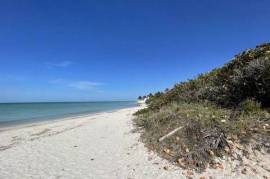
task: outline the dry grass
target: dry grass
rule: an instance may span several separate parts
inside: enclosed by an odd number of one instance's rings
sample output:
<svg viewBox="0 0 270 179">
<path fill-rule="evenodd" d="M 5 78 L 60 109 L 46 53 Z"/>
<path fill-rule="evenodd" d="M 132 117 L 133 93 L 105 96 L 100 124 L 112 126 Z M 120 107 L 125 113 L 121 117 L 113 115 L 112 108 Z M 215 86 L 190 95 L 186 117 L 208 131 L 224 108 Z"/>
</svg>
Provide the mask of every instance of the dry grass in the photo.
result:
<svg viewBox="0 0 270 179">
<path fill-rule="evenodd" d="M 270 116 L 268 112 L 264 110 L 251 110 L 248 112 L 243 112 L 243 110 L 232 110 L 210 105 L 204 106 L 197 103 L 173 103 L 173 104 L 165 106 L 158 110 L 154 111 L 145 109 L 137 113 L 134 122 L 142 131 L 142 139 L 148 148 L 157 152 L 163 157 L 171 161 L 184 168 L 191 168 L 200 171 L 204 170 L 208 164 L 214 162 L 215 157 L 220 157 L 224 155 L 230 155 L 230 146 L 227 141 L 237 141 L 244 144 L 249 142 L 252 138 L 256 137 L 256 141 L 269 140 L 269 132 Z M 176 128 L 183 125 L 183 129 L 179 131 L 174 135 L 166 139 L 162 142 L 158 142 L 158 139 Z"/>
</svg>

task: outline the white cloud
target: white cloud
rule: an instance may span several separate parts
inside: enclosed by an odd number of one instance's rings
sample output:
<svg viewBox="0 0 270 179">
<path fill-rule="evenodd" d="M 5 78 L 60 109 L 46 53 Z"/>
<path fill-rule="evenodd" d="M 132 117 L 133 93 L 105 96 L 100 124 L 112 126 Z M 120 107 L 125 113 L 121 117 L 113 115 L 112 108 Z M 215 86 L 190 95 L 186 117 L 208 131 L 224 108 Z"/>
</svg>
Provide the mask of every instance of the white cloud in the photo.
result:
<svg viewBox="0 0 270 179">
<path fill-rule="evenodd" d="M 64 68 L 69 66 L 73 64 L 71 61 L 63 61 L 61 62 L 49 63 L 45 63 L 49 66 L 47 67 L 53 67 Z"/>
<path fill-rule="evenodd" d="M 92 90 L 101 85 L 102 85 L 101 83 L 97 83 L 88 81 L 77 81 L 75 82 L 69 83 L 68 87 L 69 86 L 80 90 Z"/>
<path fill-rule="evenodd" d="M 60 78 L 56 78 L 58 79 L 50 80 L 49 83 L 52 84 L 57 85 L 61 85 L 76 89 L 81 90 L 100 90 L 96 87 L 103 85 L 102 83 L 93 82 L 89 81 L 73 81 L 67 80 Z"/>
<path fill-rule="evenodd" d="M 58 79 L 50 80 L 49 83 L 52 84 L 62 84 L 66 83 L 66 80 L 65 80 L 61 78 L 56 78 Z"/>
</svg>

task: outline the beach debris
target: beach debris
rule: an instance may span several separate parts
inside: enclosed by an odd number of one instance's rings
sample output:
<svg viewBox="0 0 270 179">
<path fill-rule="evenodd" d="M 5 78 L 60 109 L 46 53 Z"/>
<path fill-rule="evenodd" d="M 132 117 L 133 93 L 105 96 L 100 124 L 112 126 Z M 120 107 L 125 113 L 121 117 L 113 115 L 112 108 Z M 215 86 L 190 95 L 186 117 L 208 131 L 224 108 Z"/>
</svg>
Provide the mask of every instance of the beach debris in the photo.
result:
<svg viewBox="0 0 270 179">
<path fill-rule="evenodd" d="M 73 147 L 75 148 L 79 146 L 75 145 Z"/>
<path fill-rule="evenodd" d="M 168 166 L 164 166 L 163 169 L 165 170 L 169 170 L 169 167 Z"/>
<path fill-rule="evenodd" d="M 245 175 L 247 174 L 247 169 L 245 168 L 241 170 L 241 173 Z"/>
<path fill-rule="evenodd" d="M 182 164 L 182 159 L 180 158 L 178 159 L 177 160 L 176 162 L 179 164 Z"/>
<path fill-rule="evenodd" d="M 205 179 L 207 178 L 203 176 L 198 179 Z"/>
<path fill-rule="evenodd" d="M 50 131 L 52 129 L 45 129 L 37 133 L 31 134 L 31 136 L 39 136 L 46 133 Z"/>
<path fill-rule="evenodd" d="M 231 152 L 229 147 L 227 146 L 225 146 L 224 150 L 226 153 L 230 153 Z"/>
<path fill-rule="evenodd" d="M 162 151 L 166 153 L 166 154 L 170 154 L 170 149 L 165 149 Z"/>
<path fill-rule="evenodd" d="M 229 135 L 228 135 L 227 139 L 231 141 L 233 140 L 234 141 L 238 139 L 237 135 L 231 134 Z"/>
<path fill-rule="evenodd" d="M 190 170 L 189 170 L 185 173 L 186 172 L 182 172 L 182 175 L 186 176 L 187 179 L 192 179 L 192 176 L 195 174 Z"/>
<path fill-rule="evenodd" d="M 211 150 L 209 150 L 209 154 L 212 156 L 214 156 L 214 152 Z"/>
<path fill-rule="evenodd" d="M 214 163 L 216 162 L 211 163 L 209 164 L 211 168 L 215 169 L 219 169 L 218 168 L 223 170 L 224 168 L 222 164 L 218 162 Z"/>
<path fill-rule="evenodd" d="M 261 165 L 262 168 L 270 173 L 270 169 L 265 167 L 264 165 Z"/>
<path fill-rule="evenodd" d="M 15 144 L 13 142 L 12 144 L 5 146 L 0 146 L 0 151 L 6 150 L 10 148 Z"/>
<path fill-rule="evenodd" d="M 91 161 L 95 160 L 93 159 L 95 158 L 91 158 Z"/>
<path fill-rule="evenodd" d="M 235 143 L 234 146 L 239 149 L 242 150 L 244 150 L 244 147 L 241 145 L 237 143 Z"/>
<path fill-rule="evenodd" d="M 222 164 L 220 163 L 215 164 L 217 165 L 217 167 L 223 170 L 224 168 Z"/>
<path fill-rule="evenodd" d="M 191 176 L 195 174 L 190 170 L 189 169 L 186 173 L 186 176 Z"/>
<path fill-rule="evenodd" d="M 185 168 L 186 164 L 186 162 L 184 158 L 180 158 L 176 160 L 176 164 L 177 164 L 181 167 Z"/>
<path fill-rule="evenodd" d="M 253 173 L 257 174 L 258 173 L 256 169 L 255 168 L 251 168 Z"/>
<path fill-rule="evenodd" d="M 263 176 L 264 179 L 268 179 L 268 177 L 267 176 Z"/>
<path fill-rule="evenodd" d="M 159 142 L 161 142 L 165 139 L 173 135 L 181 129 L 184 127 L 181 127 L 183 126 L 179 127 L 170 132 L 164 136 L 158 139 Z"/>
<path fill-rule="evenodd" d="M 233 146 L 234 145 L 233 141 L 229 140 L 226 140 L 229 145 Z"/>
</svg>

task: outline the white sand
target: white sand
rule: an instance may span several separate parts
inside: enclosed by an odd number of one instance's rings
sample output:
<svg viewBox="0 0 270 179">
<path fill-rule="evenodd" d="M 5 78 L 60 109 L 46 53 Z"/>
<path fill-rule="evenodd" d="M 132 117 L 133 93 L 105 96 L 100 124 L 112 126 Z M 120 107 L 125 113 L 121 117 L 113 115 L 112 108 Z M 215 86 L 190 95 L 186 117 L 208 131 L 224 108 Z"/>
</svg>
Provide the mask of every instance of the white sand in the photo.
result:
<svg viewBox="0 0 270 179">
<path fill-rule="evenodd" d="M 60 178 L 67 179 L 92 178 L 96 179 L 103 178 L 115 179 L 142 178 L 151 178 L 155 179 L 160 178 L 179 178 L 187 178 L 182 175 L 183 170 L 177 167 L 172 166 L 166 161 L 149 152 L 139 140 L 139 134 L 132 132 L 133 127 L 131 118 L 133 113 L 139 109 L 139 107 L 117 110 L 111 113 L 105 113 L 89 116 L 79 117 L 74 119 L 57 121 L 53 122 L 25 127 L 19 127 L 0 132 L 0 179 L 7 179 L 41 178 L 48 179 Z M 240 174 L 231 174 L 231 170 L 210 170 L 205 174 L 197 175 L 195 178 L 202 176 L 213 176 L 213 178 L 239 178 Z M 256 178 L 254 174 L 241 176 L 241 178 L 249 178 L 249 176 Z M 164 166 L 168 166 L 168 170 L 163 169 Z"/>
<path fill-rule="evenodd" d="M 94 115 L 87 117 L 79 117 L 75 119 L 60 121 L 5 131 L 0 133 L 0 179 L 11 178 L 9 179 L 38 178 L 111 178 L 172 178 L 180 175 L 180 171 L 168 172 L 161 168 L 167 163 L 150 153 L 144 148 L 143 144 L 138 141 L 139 134 L 132 133 L 132 123 L 131 119 L 132 115 L 139 108 L 135 108 L 124 109 L 109 113 L 105 113 Z"/>
</svg>

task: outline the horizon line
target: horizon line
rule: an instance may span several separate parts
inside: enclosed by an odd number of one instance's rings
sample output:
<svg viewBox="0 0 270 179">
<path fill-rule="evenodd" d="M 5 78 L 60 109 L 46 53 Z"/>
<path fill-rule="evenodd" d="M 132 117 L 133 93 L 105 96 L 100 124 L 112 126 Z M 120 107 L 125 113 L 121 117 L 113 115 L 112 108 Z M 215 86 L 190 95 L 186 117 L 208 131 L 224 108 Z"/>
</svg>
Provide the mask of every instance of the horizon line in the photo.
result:
<svg viewBox="0 0 270 179">
<path fill-rule="evenodd" d="M 138 100 L 135 99 L 133 100 L 103 100 L 87 101 L 34 101 L 30 102 L 32 101 L 20 102 L 0 102 L 0 104 L 19 104 L 34 103 L 88 103 L 93 102 L 91 103 L 100 102 L 134 102 Z"/>
</svg>

